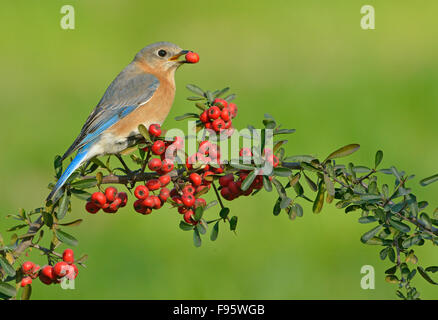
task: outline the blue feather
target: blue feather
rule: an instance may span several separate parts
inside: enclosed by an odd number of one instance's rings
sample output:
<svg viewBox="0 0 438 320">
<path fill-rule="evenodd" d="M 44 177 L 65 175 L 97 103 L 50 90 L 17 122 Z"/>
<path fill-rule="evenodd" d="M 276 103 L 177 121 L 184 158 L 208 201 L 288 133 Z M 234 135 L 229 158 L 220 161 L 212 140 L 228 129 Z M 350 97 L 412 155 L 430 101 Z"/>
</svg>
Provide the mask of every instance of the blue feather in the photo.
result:
<svg viewBox="0 0 438 320">
<path fill-rule="evenodd" d="M 58 180 L 51 192 L 47 198 L 47 200 L 49 200 L 59 191 L 76 169 L 80 167 L 84 162 L 88 153 L 89 149 L 89 145 L 86 145 L 78 151 L 78 153 Z"/>
</svg>

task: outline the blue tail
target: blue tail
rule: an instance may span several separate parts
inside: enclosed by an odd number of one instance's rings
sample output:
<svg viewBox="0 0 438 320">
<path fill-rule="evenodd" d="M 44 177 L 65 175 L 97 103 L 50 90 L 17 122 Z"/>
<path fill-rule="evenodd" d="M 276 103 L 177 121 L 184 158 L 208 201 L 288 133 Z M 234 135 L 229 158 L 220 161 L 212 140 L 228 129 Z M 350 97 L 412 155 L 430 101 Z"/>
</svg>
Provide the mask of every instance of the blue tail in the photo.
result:
<svg viewBox="0 0 438 320">
<path fill-rule="evenodd" d="M 47 198 L 47 200 L 50 200 L 62 187 L 70 176 L 72 175 L 74 171 L 82 165 L 88 153 L 89 148 L 86 146 L 79 150 L 76 156 L 61 176 L 55 185 L 53 189 Z"/>
</svg>

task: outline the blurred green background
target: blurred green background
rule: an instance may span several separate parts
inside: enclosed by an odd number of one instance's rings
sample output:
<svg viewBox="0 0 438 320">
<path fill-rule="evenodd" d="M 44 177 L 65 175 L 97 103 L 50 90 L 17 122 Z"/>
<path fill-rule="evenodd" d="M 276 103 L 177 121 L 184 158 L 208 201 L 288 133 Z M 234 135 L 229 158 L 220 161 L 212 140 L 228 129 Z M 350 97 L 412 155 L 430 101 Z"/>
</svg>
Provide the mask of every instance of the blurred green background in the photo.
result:
<svg viewBox="0 0 438 320">
<path fill-rule="evenodd" d="M 52 162 L 55 155 L 63 153 L 77 135 L 84 121 L 114 77 L 130 62 L 137 51 L 151 42 L 166 40 L 200 53 L 200 64 L 182 67 L 177 74 L 177 93 L 174 106 L 164 126 L 185 128 L 173 118 L 194 108 L 186 99 L 185 83 L 195 83 L 204 88 L 216 89 L 229 85 L 238 96 L 239 115 L 235 121 L 237 128 L 259 123 L 266 111 L 298 131 L 289 138 L 288 154 L 311 154 L 321 157 L 347 143 L 361 143 L 361 150 L 349 159 L 363 165 L 373 165 L 375 150 L 384 149 L 384 166 L 394 165 L 418 176 L 413 183 L 419 198 L 437 206 L 437 185 L 421 188 L 417 180 L 437 172 L 438 64 L 437 2 L 420 0 L 415 2 L 387 1 L 186 1 L 51 1 L 4 1 L 0 13 L 1 46 L 0 55 L 2 112 L 0 170 L 1 216 L 16 212 L 19 207 L 30 209 L 41 205 L 48 192 L 47 185 L 53 178 Z M 76 254 L 88 253 L 87 269 L 81 268 L 75 290 L 63 290 L 58 286 L 46 287 L 38 281 L 34 286 L 33 298 L 45 299 L 394 299 L 396 286 L 385 283 L 383 273 L 391 264 L 378 258 L 379 247 L 361 245 L 359 238 L 370 226 L 357 224 L 358 213 L 345 214 L 331 205 L 315 216 L 306 203 L 304 218 L 291 221 L 284 215 L 272 216 L 275 193 L 260 193 L 254 198 L 241 198 L 229 205 L 239 218 L 237 237 L 223 227 L 216 243 L 205 239 L 202 248 L 193 247 L 192 234 L 178 229 L 180 215 L 167 208 L 149 216 L 141 216 L 128 207 L 114 215 L 85 213 L 82 201 L 76 200 L 69 219 L 85 219 L 81 226 L 68 230 L 79 239 Z M 360 7 L 366 3 L 376 8 L 376 30 L 363 31 L 360 27 Z M 63 4 L 73 5 L 76 13 L 76 30 L 62 30 L 60 9 Z M 375 266 L 376 290 L 362 290 L 360 269 L 364 265 Z M 438 263 L 437 249 L 425 245 L 418 252 L 421 264 L 426 266 Z M 423 298 L 433 299 L 438 296 L 437 289 L 418 277 L 415 282 Z M 1 218 L 1 231 L 14 222 Z M 208 214 L 213 217 L 217 214 L 213 208 Z M 44 259 L 33 257 L 42 264 Z"/>
</svg>

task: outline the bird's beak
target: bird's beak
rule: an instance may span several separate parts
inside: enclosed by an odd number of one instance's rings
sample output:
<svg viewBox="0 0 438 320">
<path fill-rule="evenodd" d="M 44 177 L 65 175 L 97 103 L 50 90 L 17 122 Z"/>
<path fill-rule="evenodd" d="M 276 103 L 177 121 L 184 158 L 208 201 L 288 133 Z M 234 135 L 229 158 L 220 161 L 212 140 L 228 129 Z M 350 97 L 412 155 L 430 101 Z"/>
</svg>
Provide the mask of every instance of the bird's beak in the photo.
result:
<svg viewBox="0 0 438 320">
<path fill-rule="evenodd" d="M 177 54 L 168 59 L 170 61 L 177 61 L 179 57 L 188 53 L 190 51 L 188 50 L 183 50 L 181 51 Z M 183 63 L 186 61 L 179 61 L 177 62 Z"/>
</svg>

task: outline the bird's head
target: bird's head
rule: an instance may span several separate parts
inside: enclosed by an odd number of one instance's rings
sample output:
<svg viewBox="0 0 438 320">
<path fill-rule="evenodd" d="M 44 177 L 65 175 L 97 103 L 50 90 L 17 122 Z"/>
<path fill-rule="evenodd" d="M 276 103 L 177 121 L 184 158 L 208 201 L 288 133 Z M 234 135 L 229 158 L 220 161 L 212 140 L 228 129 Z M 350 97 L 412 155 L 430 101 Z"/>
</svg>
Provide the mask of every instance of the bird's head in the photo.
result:
<svg viewBox="0 0 438 320">
<path fill-rule="evenodd" d="M 168 42 L 158 42 L 147 46 L 137 53 L 134 60 L 146 64 L 150 68 L 158 72 L 165 72 L 174 71 L 180 66 L 185 63 L 185 60 L 179 60 L 179 56 L 180 57 L 188 53 L 190 51 L 181 49 L 180 47 L 172 43 Z"/>
</svg>

